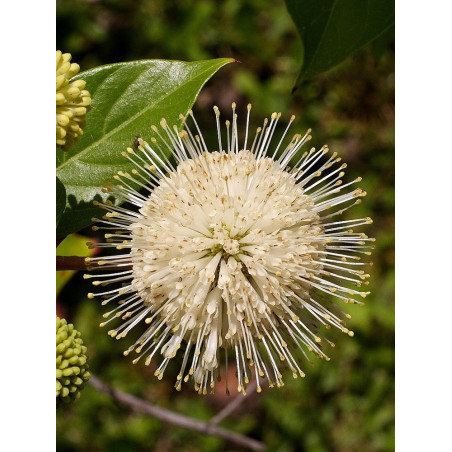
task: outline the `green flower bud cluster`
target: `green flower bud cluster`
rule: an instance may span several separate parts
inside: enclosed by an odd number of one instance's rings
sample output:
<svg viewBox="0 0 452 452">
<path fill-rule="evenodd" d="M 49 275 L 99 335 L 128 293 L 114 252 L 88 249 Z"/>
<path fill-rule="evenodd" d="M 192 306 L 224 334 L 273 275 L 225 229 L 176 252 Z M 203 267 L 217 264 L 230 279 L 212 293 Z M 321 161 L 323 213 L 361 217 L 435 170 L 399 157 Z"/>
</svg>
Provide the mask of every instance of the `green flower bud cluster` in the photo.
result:
<svg viewBox="0 0 452 452">
<path fill-rule="evenodd" d="M 71 62 L 72 55 L 68 53 L 63 54 L 61 51 L 56 51 L 56 144 L 66 151 L 74 144 L 79 136 L 83 134 L 83 129 L 85 122 L 85 116 L 91 104 L 91 99 L 89 91 L 85 90 L 86 82 L 80 79 L 70 82 L 70 79 L 78 73 L 80 69 L 79 65 Z"/>
<path fill-rule="evenodd" d="M 80 333 L 76 330 L 72 324 L 67 324 L 66 320 L 56 316 L 56 396 L 57 404 L 68 403 L 80 397 L 80 392 L 85 382 L 89 379 L 90 375 L 88 371 L 86 352 L 86 348 L 83 344 Z"/>
</svg>

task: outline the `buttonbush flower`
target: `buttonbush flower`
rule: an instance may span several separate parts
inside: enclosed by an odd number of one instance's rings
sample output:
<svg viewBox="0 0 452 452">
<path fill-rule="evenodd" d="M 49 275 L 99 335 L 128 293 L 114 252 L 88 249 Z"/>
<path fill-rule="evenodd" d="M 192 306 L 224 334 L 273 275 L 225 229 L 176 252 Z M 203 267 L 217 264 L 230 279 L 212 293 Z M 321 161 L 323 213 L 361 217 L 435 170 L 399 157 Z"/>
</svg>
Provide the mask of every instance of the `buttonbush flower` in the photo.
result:
<svg viewBox="0 0 452 452">
<path fill-rule="evenodd" d="M 56 396 L 57 404 L 68 403 L 80 397 L 80 392 L 83 388 L 84 383 L 89 379 L 90 375 L 88 369 L 86 353 L 86 349 L 80 336 L 80 332 L 76 330 L 72 324 L 67 324 L 66 320 L 56 316 Z"/>
<path fill-rule="evenodd" d="M 363 290 L 367 277 L 360 257 L 369 255 L 372 239 L 354 228 L 371 223 L 370 218 L 339 219 L 342 213 L 359 203 L 366 192 L 353 186 L 362 178 L 342 183 L 345 166 L 335 152 L 331 154 L 327 146 L 302 152 L 301 147 L 311 139 L 310 132 L 287 139 L 293 116 L 279 139 L 273 140 L 280 115 L 275 113 L 258 128 L 253 138 L 248 137 L 251 105 L 248 104 L 244 142 L 239 143 L 236 107 L 233 103 L 233 121 L 226 121 L 226 134 L 222 136 L 219 109 L 215 107 L 218 141 L 217 150 L 208 147 L 191 111 L 182 119 L 183 129 L 171 128 L 163 118 L 160 129 L 152 125 L 155 137 L 148 143 L 140 139 L 137 152 L 130 148 L 122 154 L 135 166 L 130 173 L 120 171 L 104 191 L 128 202 L 131 208 L 117 206 L 109 201 L 95 204 L 108 211 L 93 229 L 107 229 L 102 247 L 114 247 L 126 253 L 86 259 L 89 267 L 104 270 L 92 284 L 103 288 L 89 297 L 103 297 L 102 305 L 119 302 L 105 317 L 101 326 L 120 321 L 108 334 L 121 339 L 140 324 L 148 326 L 124 354 L 135 354 L 134 364 L 143 359 L 146 365 L 160 355 L 155 374 L 160 380 L 173 357 L 180 356 L 180 368 L 175 386 L 180 391 L 182 382 L 193 378 L 195 389 L 204 394 L 213 389 L 220 372 L 220 364 L 235 359 L 238 391 L 245 393 L 247 383 L 255 377 L 259 393 L 265 380 L 270 387 L 283 385 L 283 367 L 290 369 L 294 378 L 305 376 L 304 367 L 312 355 L 328 360 L 327 348 L 335 345 L 323 335 L 323 329 L 336 328 L 353 337 L 344 320 L 351 317 L 342 310 L 343 303 L 363 304 L 360 299 L 370 293 Z"/>
<path fill-rule="evenodd" d="M 79 72 L 80 68 L 78 64 L 70 62 L 72 57 L 69 53 L 62 54 L 62 51 L 56 51 L 56 144 L 67 150 L 73 145 L 78 137 L 83 134 L 83 130 L 86 112 L 91 102 L 90 93 L 84 89 L 86 85 L 85 81 L 79 79 L 71 82 L 68 81 Z"/>
</svg>

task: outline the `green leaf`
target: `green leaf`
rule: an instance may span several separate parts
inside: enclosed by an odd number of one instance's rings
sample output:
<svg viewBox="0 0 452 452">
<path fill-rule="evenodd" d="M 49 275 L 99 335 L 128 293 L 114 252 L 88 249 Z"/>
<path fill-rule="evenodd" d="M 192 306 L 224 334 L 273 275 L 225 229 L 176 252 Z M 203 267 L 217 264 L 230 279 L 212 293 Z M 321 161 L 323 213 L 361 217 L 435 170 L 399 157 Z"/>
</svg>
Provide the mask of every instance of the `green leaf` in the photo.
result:
<svg viewBox="0 0 452 452">
<path fill-rule="evenodd" d="M 132 145 L 136 135 L 148 141 L 153 135 L 150 125 L 157 124 L 163 117 L 171 124 L 181 125 L 179 114 L 184 114 L 192 107 L 200 90 L 205 83 L 219 68 L 235 60 L 229 58 L 203 61 L 187 62 L 156 60 L 146 60 L 102 66 L 77 75 L 74 79 L 83 78 L 92 97 L 92 108 L 88 114 L 84 133 L 75 146 L 68 152 L 57 150 L 57 175 L 66 187 L 67 199 L 66 209 L 58 226 L 57 234 L 61 236 L 77 231 L 91 223 L 91 218 L 102 212 L 91 204 L 94 199 L 107 199 L 101 188 L 118 170 L 130 171 L 132 166 L 121 154 L 128 147 Z"/>
<path fill-rule="evenodd" d="M 304 79 L 310 78 L 335 66 L 344 60 L 353 52 L 381 35 L 393 26 L 395 16 L 394 0 L 286 0 L 287 7 L 297 27 L 304 46 L 304 54 L 302 58 L 302 67 L 297 81 L 297 85 Z"/>
<path fill-rule="evenodd" d="M 56 177 L 56 226 L 58 227 L 59 222 L 64 212 L 66 205 L 66 190 L 64 184 L 60 181 L 58 177 Z"/>
</svg>

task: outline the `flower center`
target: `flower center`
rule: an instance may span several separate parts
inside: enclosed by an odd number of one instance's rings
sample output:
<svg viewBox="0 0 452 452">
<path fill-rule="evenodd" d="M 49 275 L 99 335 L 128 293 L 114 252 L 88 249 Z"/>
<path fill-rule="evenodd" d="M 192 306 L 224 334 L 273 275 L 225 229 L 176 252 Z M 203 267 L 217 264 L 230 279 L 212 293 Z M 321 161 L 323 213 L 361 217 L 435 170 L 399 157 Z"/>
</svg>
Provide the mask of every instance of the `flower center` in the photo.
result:
<svg viewBox="0 0 452 452">
<path fill-rule="evenodd" d="M 222 221 L 221 225 L 219 224 L 215 225 L 212 229 L 212 238 L 218 243 L 213 247 L 211 249 L 212 253 L 215 254 L 222 251 L 226 255 L 231 255 L 233 256 L 239 253 L 240 249 L 240 244 L 238 240 L 237 241 L 238 236 L 231 237 L 230 229 Z"/>
<path fill-rule="evenodd" d="M 227 254 L 234 255 L 238 253 L 240 248 L 239 243 L 236 239 L 229 238 L 224 241 L 223 245 L 223 249 Z"/>
</svg>

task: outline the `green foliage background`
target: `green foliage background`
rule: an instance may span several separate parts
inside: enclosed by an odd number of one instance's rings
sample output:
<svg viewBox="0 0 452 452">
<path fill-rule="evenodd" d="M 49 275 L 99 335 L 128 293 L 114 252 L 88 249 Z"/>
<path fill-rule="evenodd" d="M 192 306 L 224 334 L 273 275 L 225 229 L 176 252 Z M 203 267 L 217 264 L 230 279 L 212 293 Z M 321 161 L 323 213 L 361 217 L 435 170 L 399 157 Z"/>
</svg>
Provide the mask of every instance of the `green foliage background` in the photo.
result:
<svg viewBox="0 0 452 452">
<path fill-rule="evenodd" d="M 291 94 L 299 73 L 302 48 L 298 33 L 282 0 L 228 0 L 217 2 L 204 0 L 168 1 L 123 0 L 89 1 L 57 0 L 57 47 L 71 54 L 84 70 L 102 64 L 149 58 L 192 60 L 226 57 L 237 58 L 241 63 L 228 65 L 213 76 L 199 96 L 194 112 L 205 130 L 212 129 L 210 142 L 215 143 L 213 103 L 228 111 L 232 101 L 236 101 L 242 113 L 250 100 L 253 104 L 252 116 L 255 127 L 273 111 L 281 111 L 287 121 L 291 114 L 297 114 L 294 130 L 313 129 L 312 145 L 319 147 L 325 142 L 348 163 L 347 180 L 360 175 L 368 195 L 352 214 L 372 217 L 375 223 L 365 231 L 378 239 L 372 260 L 370 294 L 364 307 L 348 307 L 355 338 L 337 334 L 329 363 L 316 361 L 304 380 L 293 380 L 288 374 L 285 387 L 253 395 L 221 425 L 264 441 L 270 451 L 346 452 L 389 451 L 394 449 L 394 50 L 390 33 L 359 52 L 338 67 L 304 82 Z M 166 425 L 155 419 L 134 414 L 87 385 L 78 403 L 57 412 L 57 446 L 59 451 L 233 451 L 239 450 L 222 440 Z M 90 371 L 117 387 L 179 412 L 207 420 L 227 403 L 227 398 L 218 392 L 216 396 L 199 397 L 188 384 L 177 394 L 172 386 L 176 371 L 169 370 L 161 382 L 154 377 L 152 368 L 133 364 L 121 354 L 125 344 L 108 337 L 105 330 L 97 328 L 103 311 L 95 301 L 85 299 L 90 285 L 77 273 L 59 294 L 58 312 L 75 324 L 88 348 Z M 88 228 L 82 234 L 94 235 Z"/>
</svg>

